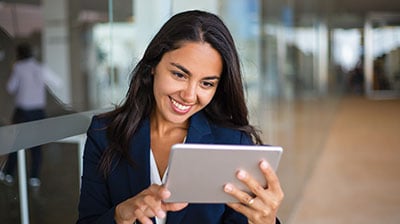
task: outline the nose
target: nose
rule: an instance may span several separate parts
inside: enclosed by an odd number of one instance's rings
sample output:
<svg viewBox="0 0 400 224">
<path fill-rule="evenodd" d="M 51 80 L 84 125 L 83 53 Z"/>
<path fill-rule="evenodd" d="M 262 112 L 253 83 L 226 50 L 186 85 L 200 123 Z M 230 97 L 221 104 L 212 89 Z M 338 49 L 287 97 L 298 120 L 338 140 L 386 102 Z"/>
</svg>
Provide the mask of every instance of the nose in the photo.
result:
<svg viewBox="0 0 400 224">
<path fill-rule="evenodd" d="M 196 101 L 197 93 L 197 86 L 194 84 L 188 83 L 180 92 L 180 96 L 185 103 L 194 103 Z"/>
</svg>

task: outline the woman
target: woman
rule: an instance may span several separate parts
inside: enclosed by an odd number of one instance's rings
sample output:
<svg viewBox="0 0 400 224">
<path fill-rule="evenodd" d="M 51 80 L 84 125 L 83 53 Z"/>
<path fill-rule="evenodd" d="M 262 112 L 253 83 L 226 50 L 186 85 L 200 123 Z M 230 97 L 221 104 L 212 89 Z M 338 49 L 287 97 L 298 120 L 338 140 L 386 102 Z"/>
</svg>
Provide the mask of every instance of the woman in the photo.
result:
<svg viewBox="0 0 400 224">
<path fill-rule="evenodd" d="M 229 184 L 224 187 L 225 192 L 237 198 L 242 203 L 213 204 L 166 203 L 162 201 L 170 196 L 170 192 L 161 184 L 166 170 L 171 146 L 176 143 L 253 144 L 261 144 L 261 140 L 256 130 L 248 122 L 248 113 L 245 102 L 239 60 L 232 37 L 223 22 L 215 15 L 200 11 L 187 11 L 176 15 L 166 22 L 150 43 L 133 72 L 129 90 L 123 104 L 112 111 L 94 118 L 87 133 L 88 137 L 85 150 L 78 223 L 132 223 L 136 222 L 147 223 L 241 223 L 275 223 L 277 210 L 282 200 L 283 195 L 277 176 L 264 160 L 259 166 L 269 183 L 266 190 L 244 171 L 238 172 L 237 177 L 246 184 L 257 197 L 253 197 Z"/>
</svg>

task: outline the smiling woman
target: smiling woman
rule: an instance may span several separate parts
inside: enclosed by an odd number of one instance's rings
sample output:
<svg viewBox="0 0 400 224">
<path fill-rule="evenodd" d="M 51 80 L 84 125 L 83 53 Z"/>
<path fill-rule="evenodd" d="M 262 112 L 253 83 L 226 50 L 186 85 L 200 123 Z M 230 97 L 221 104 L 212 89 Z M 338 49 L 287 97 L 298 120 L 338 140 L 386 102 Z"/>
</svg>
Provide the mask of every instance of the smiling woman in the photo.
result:
<svg viewBox="0 0 400 224">
<path fill-rule="evenodd" d="M 201 110 L 211 101 L 216 91 L 219 78 L 222 71 L 222 62 L 220 54 L 208 44 L 199 42 L 187 42 L 177 49 L 169 52 L 164 55 L 155 69 L 154 78 L 154 93 L 156 105 L 151 121 L 158 123 L 158 127 L 161 128 L 161 125 L 170 123 L 183 125 L 186 128 L 189 117 Z"/>
<path fill-rule="evenodd" d="M 171 146 L 177 143 L 231 144 L 242 145 L 261 144 L 259 133 L 248 121 L 248 111 L 245 103 L 241 71 L 237 51 L 230 33 L 222 21 L 216 15 L 202 11 L 186 11 L 176 15 L 166 22 L 150 43 L 141 59 L 133 71 L 130 86 L 125 101 L 113 111 L 94 117 L 87 133 L 87 140 L 84 154 L 82 184 L 79 207 L 79 223 L 133 223 L 137 221 L 144 223 L 247 223 L 276 223 L 276 213 L 284 196 L 278 179 L 272 168 L 265 161 L 258 164 L 269 186 L 263 186 L 244 170 L 239 171 L 236 177 L 250 189 L 243 192 L 230 183 L 224 187 L 226 193 L 236 198 L 242 203 L 216 204 L 168 203 L 163 201 L 172 195 L 163 184 L 165 177 Z"/>
</svg>

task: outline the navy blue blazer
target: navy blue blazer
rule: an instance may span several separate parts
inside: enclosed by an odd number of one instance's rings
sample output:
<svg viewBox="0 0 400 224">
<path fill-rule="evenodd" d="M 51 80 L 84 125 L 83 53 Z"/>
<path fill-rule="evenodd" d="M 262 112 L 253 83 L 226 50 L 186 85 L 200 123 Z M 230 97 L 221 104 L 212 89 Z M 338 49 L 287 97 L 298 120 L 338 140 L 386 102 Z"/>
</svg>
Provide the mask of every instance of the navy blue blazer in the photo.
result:
<svg viewBox="0 0 400 224">
<path fill-rule="evenodd" d="M 137 132 L 132 138 L 129 154 L 137 166 L 131 167 L 126 160 L 122 158 L 115 159 L 109 176 L 106 180 L 99 171 L 98 166 L 101 157 L 108 144 L 106 136 L 106 129 L 107 123 L 105 119 L 101 119 L 94 117 L 87 132 L 87 139 L 83 159 L 83 172 L 79 206 L 79 219 L 76 223 L 114 223 L 114 214 L 115 206 L 121 202 L 139 193 L 150 186 L 150 123 L 148 119 L 144 120 L 141 124 Z M 247 218 L 241 214 L 236 212 L 224 204 L 190 204 L 180 212 L 167 212 L 167 223 L 170 224 L 188 223 L 193 224 L 215 224 L 224 223 L 247 224 Z M 237 130 L 221 127 L 214 124 L 210 123 L 203 113 L 200 112 L 192 116 L 186 139 L 186 143 L 241 144 L 253 144 L 250 137 L 243 132 Z"/>
</svg>

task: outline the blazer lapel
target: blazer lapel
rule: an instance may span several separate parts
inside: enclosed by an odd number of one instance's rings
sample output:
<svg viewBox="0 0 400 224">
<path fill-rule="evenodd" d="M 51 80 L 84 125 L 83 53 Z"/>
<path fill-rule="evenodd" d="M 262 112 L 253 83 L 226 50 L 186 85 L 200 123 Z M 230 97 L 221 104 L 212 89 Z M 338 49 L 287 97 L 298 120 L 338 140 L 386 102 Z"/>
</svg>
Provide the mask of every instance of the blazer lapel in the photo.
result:
<svg viewBox="0 0 400 224">
<path fill-rule="evenodd" d="M 149 120 L 147 119 L 142 122 L 137 132 L 132 139 L 130 151 L 130 155 L 133 160 L 135 164 L 135 167 L 128 166 L 129 180 L 131 192 L 132 195 L 136 195 L 145 189 L 150 185 L 150 127 Z"/>
<path fill-rule="evenodd" d="M 198 112 L 191 117 L 190 124 L 186 140 L 186 143 L 199 143 L 210 144 L 214 142 L 214 139 L 212 135 L 210 125 L 207 118 L 205 116 L 203 112 Z"/>
</svg>

